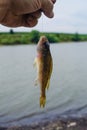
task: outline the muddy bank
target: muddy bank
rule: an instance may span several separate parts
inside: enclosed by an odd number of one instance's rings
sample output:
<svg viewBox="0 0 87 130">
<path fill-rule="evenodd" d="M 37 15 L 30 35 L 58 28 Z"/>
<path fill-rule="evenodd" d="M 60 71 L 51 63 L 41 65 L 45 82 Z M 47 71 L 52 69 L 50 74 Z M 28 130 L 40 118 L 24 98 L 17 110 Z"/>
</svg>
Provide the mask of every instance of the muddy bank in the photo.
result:
<svg viewBox="0 0 87 130">
<path fill-rule="evenodd" d="M 0 130 L 87 130 L 87 118 L 82 118 L 76 119 L 77 118 L 73 119 L 56 119 L 48 121 L 41 122 L 32 124 L 32 125 L 23 126 L 19 127 L 17 126 L 8 128 L 0 127 Z"/>
</svg>

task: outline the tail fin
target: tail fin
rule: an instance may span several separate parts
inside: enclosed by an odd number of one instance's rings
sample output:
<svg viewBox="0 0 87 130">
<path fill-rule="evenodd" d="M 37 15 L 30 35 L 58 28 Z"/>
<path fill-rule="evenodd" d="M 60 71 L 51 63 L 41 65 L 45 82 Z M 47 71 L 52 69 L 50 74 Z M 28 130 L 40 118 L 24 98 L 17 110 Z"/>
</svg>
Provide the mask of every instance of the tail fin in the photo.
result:
<svg viewBox="0 0 87 130">
<path fill-rule="evenodd" d="M 42 97 L 41 95 L 40 100 L 40 107 L 43 107 L 44 109 L 46 101 L 46 97 Z"/>
</svg>

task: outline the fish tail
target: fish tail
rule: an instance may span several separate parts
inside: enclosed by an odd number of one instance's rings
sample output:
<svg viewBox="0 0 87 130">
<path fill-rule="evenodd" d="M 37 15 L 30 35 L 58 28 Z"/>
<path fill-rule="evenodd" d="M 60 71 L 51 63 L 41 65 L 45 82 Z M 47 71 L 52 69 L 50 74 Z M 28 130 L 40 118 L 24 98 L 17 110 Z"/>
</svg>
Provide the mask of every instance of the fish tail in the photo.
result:
<svg viewBox="0 0 87 130">
<path fill-rule="evenodd" d="M 43 107 L 44 109 L 46 102 L 46 97 L 41 96 L 40 99 L 40 107 Z"/>
</svg>

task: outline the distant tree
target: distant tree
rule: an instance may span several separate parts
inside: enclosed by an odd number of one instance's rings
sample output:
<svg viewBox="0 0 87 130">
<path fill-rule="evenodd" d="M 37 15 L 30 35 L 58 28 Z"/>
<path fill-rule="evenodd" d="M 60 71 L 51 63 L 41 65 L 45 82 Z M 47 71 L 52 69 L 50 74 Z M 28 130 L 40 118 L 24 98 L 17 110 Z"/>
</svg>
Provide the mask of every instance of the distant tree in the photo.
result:
<svg viewBox="0 0 87 130">
<path fill-rule="evenodd" d="M 59 39 L 56 35 L 50 34 L 45 35 L 47 36 L 49 42 L 52 43 L 58 43 L 59 41 Z"/>
<path fill-rule="evenodd" d="M 74 41 L 80 41 L 80 37 L 78 33 L 76 32 L 73 38 L 71 39 Z"/>
<path fill-rule="evenodd" d="M 12 30 L 11 28 L 9 33 L 11 34 L 14 34 L 13 28 Z"/>
<path fill-rule="evenodd" d="M 37 43 L 39 39 L 40 35 L 39 31 L 35 30 L 32 30 L 30 34 L 30 41 L 33 43 Z"/>
</svg>

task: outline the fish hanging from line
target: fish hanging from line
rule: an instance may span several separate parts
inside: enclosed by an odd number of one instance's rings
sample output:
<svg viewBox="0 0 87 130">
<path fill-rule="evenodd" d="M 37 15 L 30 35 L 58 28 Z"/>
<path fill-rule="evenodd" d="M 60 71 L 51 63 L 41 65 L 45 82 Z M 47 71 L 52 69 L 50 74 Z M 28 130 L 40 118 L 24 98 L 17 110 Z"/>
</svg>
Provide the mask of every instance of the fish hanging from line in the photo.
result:
<svg viewBox="0 0 87 130">
<path fill-rule="evenodd" d="M 46 89 L 48 89 L 50 84 L 50 80 L 52 72 L 53 67 L 53 63 L 51 54 L 50 49 L 50 45 L 48 40 L 45 36 L 41 36 L 38 43 L 37 48 L 37 57 L 35 58 L 34 65 L 36 65 L 37 69 L 37 77 L 35 81 L 35 85 L 37 85 L 39 82 L 40 88 L 40 93 L 41 91 L 40 95 L 41 93 L 40 98 L 40 107 L 45 107 L 46 99 Z"/>
</svg>

